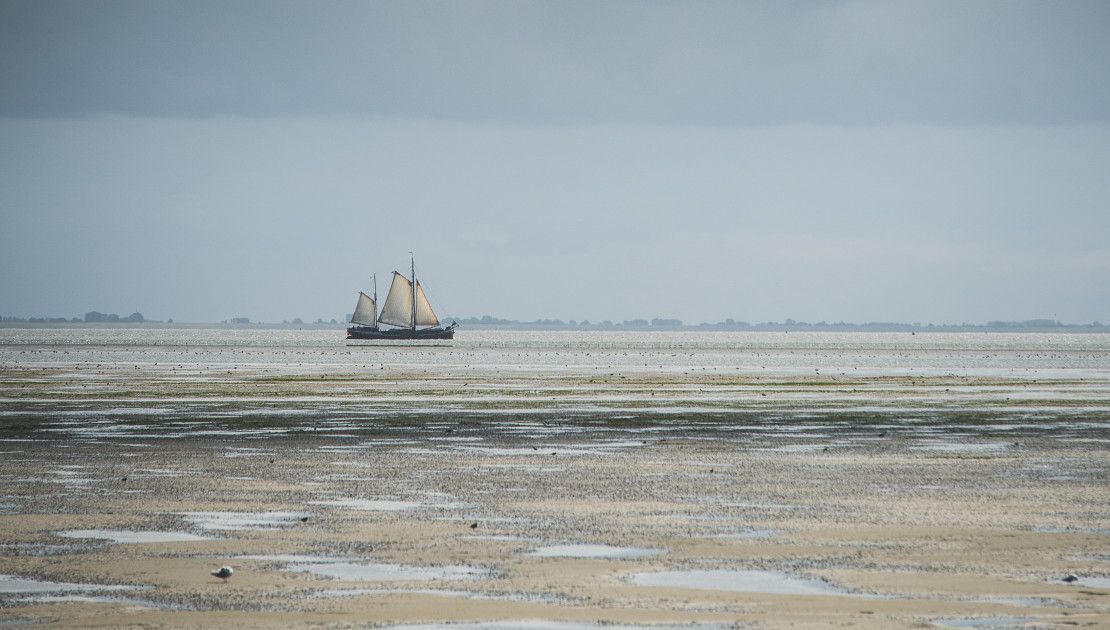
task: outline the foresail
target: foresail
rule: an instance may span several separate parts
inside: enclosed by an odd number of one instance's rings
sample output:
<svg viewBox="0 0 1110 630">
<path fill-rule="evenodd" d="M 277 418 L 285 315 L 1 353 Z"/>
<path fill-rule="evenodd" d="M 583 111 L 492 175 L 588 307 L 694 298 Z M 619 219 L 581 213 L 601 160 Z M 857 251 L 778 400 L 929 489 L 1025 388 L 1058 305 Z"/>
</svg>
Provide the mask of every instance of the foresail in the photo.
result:
<svg viewBox="0 0 1110 630">
<path fill-rule="evenodd" d="M 431 306 L 421 284 L 417 280 L 416 289 L 416 325 L 436 326 L 440 323 Z"/>
<path fill-rule="evenodd" d="M 373 299 L 360 291 L 354 314 L 352 314 L 351 323 L 369 326 L 374 326 L 376 318 L 376 305 Z"/>
<path fill-rule="evenodd" d="M 406 277 L 395 271 L 392 282 L 381 311 L 378 321 L 382 323 L 396 326 L 413 327 L 413 317 L 412 284 Z"/>
</svg>

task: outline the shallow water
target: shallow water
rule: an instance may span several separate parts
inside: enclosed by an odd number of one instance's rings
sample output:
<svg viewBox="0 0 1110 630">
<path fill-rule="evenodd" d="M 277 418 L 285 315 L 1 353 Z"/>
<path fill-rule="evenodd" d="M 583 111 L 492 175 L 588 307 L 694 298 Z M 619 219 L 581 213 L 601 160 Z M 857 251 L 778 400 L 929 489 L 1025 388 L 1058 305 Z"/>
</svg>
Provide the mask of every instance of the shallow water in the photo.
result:
<svg viewBox="0 0 1110 630">
<path fill-rule="evenodd" d="M 0 594 L 23 593 L 91 592 L 135 590 L 139 587 L 123 585 L 108 585 L 81 583 L 71 583 L 47 581 L 30 578 L 22 578 L 14 575 L 0 574 Z"/>
<path fill-rule="evenodd" d="M 173 605 L 168 605 L 144 599 L 126 597 L 102 595 L 87 595 L 64 594 L 60 595 L 36 595 L 20 597 L 13 599 L 13 603 L 21 604 L 26 603 L 77 603 L 114 604 L 134 607 L 167 610 L 180 610 L 189 609 L 189 606 Z"/>
<path fill-rule="evenodd" d="M 940 627 L 991 630 L 1011 629 L 1026 627 L 1036 619 L 1029 617 L 965 617 L 957 618 L 936 619 L 932 622 Z"/>
<path fill-rule="evenodd" d="M 286 571 L 311 573 L 318 576 L 347 581 L 422 581 L 449 580 L 470 580 L 487 578 L 490 574 L 487 569 L 476 567 L 454 565 L 442 566 L 417 566 L 383 563 L 341 562 L 319 562 L 306 564 L 291 564 L 285 567 Z"/>
<path fill-rule="evenodd" d="M 1010 377 L 1024 374 L 1046 379 L 1063 375 L 1105 377 L 1110 369 L 1110 334 L 988 333 L 939 333 L 912 335 L 902 333 L 638 332 L 502 331 L 461 330 L 452 344 L 438 347 L 348 344 L 340 330 L 66 327 L 60 328 L 0 328 L 0 366 L 75 367 L 94 381 L 98 375 L 125 378 L 136 371 L 151 371 L 183 381 L 206 379 L 228 372 L 333 372 L 338 369 L 417 372 L 450 370 L 459 375 L 479 374 L 526 375 L 541 372 L 556 374 L 581 373 L 600 376 L 649 372 L 671 373 L 866 375 L 965 375 Z M 137 405 L 117 406 L 118 413 L 160 413 L 160 408 Z"/>
<path fill-rule="evenodd" d="M 93 539 L 106 540 L 111 542 L 124 544 L 177 542 L 209 540 L 209 537 L 196 535 L 185 532 L 157 531 L 109 530 L 91 529 L 89 530 L 68 530 L 55 532 L 56 535 L 67 538 L 82 539 Z"/>
<path fill-rule="evenodd" d="M 313 563 L 344 562 L 348 560 L 346 558 L 338 557 L 292 554 L 273 554 L 269 555 L 247 555 L 237 556 L 237 559 L 255 560 L 265 562 L 289 564 L 311 564 Z"/>
<path fill-rule="evenodd" d="M 594 630 L 598 629 L 615 630 L 712 630 L 720 628 L 730 628 L 735 626 L 729 625 L 707 625 L 703 624 L 663 625 L 596 624 L 576 622 L 567 622 L 547 620 L 507 620 L 492 622 L 429 624 L 409 624 L 385 626 L 396 630 L 581 630 Z"/>
<path fill-rule="evenodd" d="M 281 569 L 291 572 L 311 573 L 318 576 L 347 581 L 375 581 L 384 582 L 407 581 L 461 580 L 485 579 L 492 575 L 487 568 L 457 565 L 433 566 L 420 566 L 372 562 L 343 557 L 290 554 L 275 554 L 273 555 L 244 555 L 236 558 L 284 565 Z"/>
<path fill-rule="evenodd" d="M 750 529 L 710 535 L 709 538 L 713 538 L 729 540 L 757 540 L 771 538 L 777 534 L 776 530 L 758 529 Z"/>
<path fill-rule="evenodd" d="M 259 512 L 258 513 L 238 512 L 189 512 L 180 514 L 187 522 L 203 530 L 254 530 L 294 526 L 302 519 L 312 516 L 312 512 L 283 511 Z"/>
<path fill-rule="evenodd" d="M 848 595 L 852 593 L 822 580 L 797 577 L 786 573 L 769 571 L 697 570 L 664 571 L 637 573 L 627 577 L 631 583 L 642 586 L 650 586 L 773 594 L 798 595 Z"/>
<path fill-rule="evenodd" d="M 531 593 L 490 593 L 474 591 L 438 589 L 354 588 L 352 589 L 330 589 L 318 591 L 313 594 L 318 597 L 333 598 L 372 596 L 381 596 L 395 594 L 415 594 L 476 600 L 553 603 L 558 602 L 560 598 L 550 595 Z"/>
<path fill-rule="evenodd" d="M 597 619 L 648 619 L 652 609 L 669 619 L 734 618 L 754 625 L 786 592 L 807 595 L 840 623 L 875 624 L 842 596 L 872 598 L 805 575 L 805 571 L 928 574 L 941 570 L 1007 580 L 993 598 L 972 592 L 930 594 L 927 581 L 910 603 L 890 597 L 890 625 L 920 624 L 925 604 L 939 617 L 1091 610 L 1085 587 L 1065 588 L 1053 580 L 1069 571 L 1101 578 L 1104 566 L 1065 557 L 1098 557 L 1107 511 L 1100 506 L 1110 437 L 1110 346 L 1104 338 L 1067 336 L 966 338 L 910 340 L 889 336 L 542 335 L 501 333 L 444 347 L 349 347 L 313 332 L 274 344 L 254 330 L 166 345 L 152 338 L 106 340 L 94 331 L 87 343 L 0 344 L 1 484 L 0 502 L 27 516 L 4 516 L 21 525 L 3 551 L 21 567 L 65 566 L 67 580 L 97 582 L 104 575 L 126 575 L 137 559 L 158 597 L 248 621 L 255 610 L 296 614 L 314 624 L 338 608 L 360 611 L 350 619 L 366 621 L 384 607 L 442 605 L 419 616 L 406 607 L 404 619 L 490 619 L 466 613 L 485 598 L 554 603 L 569 610 L 597 606 Z M 109 537 L 62 540 L 49 531 L 105 526 L 211 536 L 212 541 L 169 546 L 105 544 Z M 562 609 L 515 606 L 541 617 L 487 627 L 550 627 Z M 975 553 L 1000 533 L 1013 534 L 1030 552 Z M 1021 600 L 1038 581 L 1060 601 Z M 227 585 L 207 575 L 212 568 L 239 562 Z M 704 570 L 729 566 L 782 569 L 786 572 Z M 78 590 L 75 596 L 96 598 L 116 593 Z M 56 550 L 82 559 L 52 558 Z"/>
<path fill-rule="evenodd" d="M 666 553 L 666 550 L 660 549 L 633 547 L 622 547 L 594 544 L 566 544 L 546 546 L 537 548 L 527 554 L 539 557 L 583 558 L 606 559 L 618 559 L 637 558 L 657 556 Z"/>
<path fill-rule="evenodd" d="M 1081 577 L 1078 581 L 1074 583 L 1075 585 L 1092 588 L 1105 589 L 1110 589 L 1110 578 L 1102 577 Z"/>
<path fill-rule="evenodd" d="M 331 500 L 324 500 L 312 501 L 310 504 L 334 507 L 346 508 L 354 510 L 371 511 L 399 511 L 416 509 L 425 505 L 419 502 L 396 500 L 372 499 L 333 499 Z"/>
</svg>

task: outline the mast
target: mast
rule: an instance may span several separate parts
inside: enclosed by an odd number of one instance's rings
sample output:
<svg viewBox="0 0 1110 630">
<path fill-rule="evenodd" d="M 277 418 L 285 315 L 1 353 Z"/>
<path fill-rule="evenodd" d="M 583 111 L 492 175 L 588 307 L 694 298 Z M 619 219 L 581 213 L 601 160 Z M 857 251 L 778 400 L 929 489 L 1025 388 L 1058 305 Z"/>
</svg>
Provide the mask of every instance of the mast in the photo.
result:
<svg viewBox="0 0 1110 630">
<path fill-rule="evenodd" d="M 410 252 L 411 275 L 412 279 L 411 287 L 412 293 L 412 330 L 416 330 L 416 281 L 414 259 L 412 252 Z"/>
</svg>

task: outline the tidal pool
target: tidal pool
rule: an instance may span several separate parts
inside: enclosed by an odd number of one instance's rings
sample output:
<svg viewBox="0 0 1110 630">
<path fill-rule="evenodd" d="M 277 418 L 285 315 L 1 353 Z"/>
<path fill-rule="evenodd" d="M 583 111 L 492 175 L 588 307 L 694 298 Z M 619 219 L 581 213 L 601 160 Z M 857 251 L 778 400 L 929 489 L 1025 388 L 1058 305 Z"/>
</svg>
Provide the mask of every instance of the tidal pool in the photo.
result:
<svg viewBox="0 0 1110 630">
<path fill-rule="evenodd" d="M 55 582 L 25 578 L 7 574 L 0 574 L 0 594 L 15 593 L 40 593 L 73 592 L 77 591 L 86 592 L 115 591 L 134 590 L 139 587 L 124 585 L 107 585 L 80 583 L 73 583 Z"/>
<path fill-rule="evenodd" d="M 469 580 L 489 578 L 491 573 L 487 568 L 459 565 L 429 566 L 420 566 L 356 561 L 350 558 L 302 555 L 265 555 L 253 556 L 247 555 L 239 558 L 283 563 L 285 571 L 307 573 L 339 580 L 358 581 L 422 581 L 445 580 Z"/>
<path fill-rule="evenodd" d="M 416 594 L 458 598 L 463 599 L 497 601 L 532 602 L 551 603 L 559 601 L 557 597 L 551 595 L 530 593 L 488 593 L 472 591 L 439 589 L 354 588 L 352 589 L 329 589 L 316 592 L 314 596 L 326 598 L 334 598 L 387 595 L 392 594 Z"/>
<path fill-rule="evenodd" d="M 179 513 L 189 523 L 201 529 L 208 530 L 251 530 L 283 527 L 292 525 L 302 519 L 313 515 L 308 512 L 279 511 L 257 513 L 239 512 L 193 512 Z"/>
<path fill-rule="evenodd" d="M 537 548 L 527 554 L 532 556 L 543 557 L 584 558 L 601 559 L 619 559 L 649 557 L 664 554 L 667 550 L 661 549 L 630 547 L 622 547 L 592 544 L 569 544 L 565 545 L 554 545 Z"/>
<path fill-rule="evenodd" d="M 378 563 L 334 562 L 335 563 L 295 564 L 286 567 L 286 571 L 305 572 L 340 580 L 357 581 L 415 581 L 484 579 L 491 574 L 487 569 L 476 567 L 455 565 L 439 566 L 418 566 Z"/>
<path fill-rule="evenodd" d="M 1034 618 L 1026 617 L 968 617 L 964 618 L 957 618 L 937 619 L 932 622 L 942 627 L 992 630 L 1024 627 Z"/>
<path fill-rule="evenodd" d="M 615 630 L 708 630 L 733 626 L 709 625 L 642 625 L 602 624 L 578 622 L 568 622 L 545 620 L 507 620 L 503 621 L 466 623 L 416 624 L 385 626 L 397 630 L 592 630 L 596 629 Z"/>
<path fill-rule="evenodd" d="M 848 591 L 823 580 L 798 577 L 782 572 L 746 570 L 674 570 L 668 571 L 637 573 L 630 576 L 629 581 L 636 585 L 694 589 L 792 595 L 851 595 Z"/>
<path fill-rule="evenodd" d="M 423 504 L 418 502 L 395 500 L 361 499 L 335 499 L 333 500 L 321 500 L 309 502 L 314 505 L 319 505 L 339 507 L 365 511 L 400 511 L 420 508 Z"/>
<path fill-rule="evenodd" d="M 93 529 L 89 530 L 67 530 L 55 532 L 56 535 L 67 538 L 80 539 L 100 539 L 122 544 L 143 543 L 154 543 L 177 542 L 211 540 L 208 537 L 182 532 L 120 530 L 106 530 Z"/>
<path fill-rule="evenodd" d="M 1085 587 L 1104 589 L 1110 589 L 1110 578 L 1098 577 L 1081 577 L 1078 581 L 1073 584 Z"/>
<path fill-rule="evenodd" d="M 707 537 L 712 538 L 730 540 L 750 540 L 771 538 L 776 534 L 775 530 L 763 529 L 749 529 L 711 535 Z"/>
<path fill-rule="evenodd" d="M 45 594 L 41 595 L 31 595 L 18 598 L 12 601 L 19 603 L 92 603 L 115 604 L 165 610 L 175 610 L 185 608 L 181 606 L 166 606 L 148 600 L 133 598 L 102 595 L 56 594 Z"/>
</svg>

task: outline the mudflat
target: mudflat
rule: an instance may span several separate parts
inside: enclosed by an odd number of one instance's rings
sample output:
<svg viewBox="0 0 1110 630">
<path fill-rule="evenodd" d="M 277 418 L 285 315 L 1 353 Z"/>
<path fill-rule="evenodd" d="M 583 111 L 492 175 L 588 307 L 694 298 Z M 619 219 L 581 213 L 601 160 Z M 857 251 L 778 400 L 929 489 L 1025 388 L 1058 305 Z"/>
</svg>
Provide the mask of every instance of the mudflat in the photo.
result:
<svg viewBox="0 0 1110 630">
<path fill-rule="evenodd" d="M 368 626 L 560 627 L 629 626 L 1094 627 L 1110 625 L 1110 388 L 1103 346 L 1002 349 L 869 346 L 846 355 L 819 345 L 690 348 L 672 343 L 559 346 L 494 338 L 471 346 L 404 348 L 227 345 L 167 347 L 7 340 L 0 361 L 0 626 Z M 906 369 L 866 363 L 869 355 L 905 355 Z M 1005 355 L 999 365 L 965 365 L 992 351 Z M 223 565 L 235 570 L 226 581 L 210 574 Z"/>
</svg>

